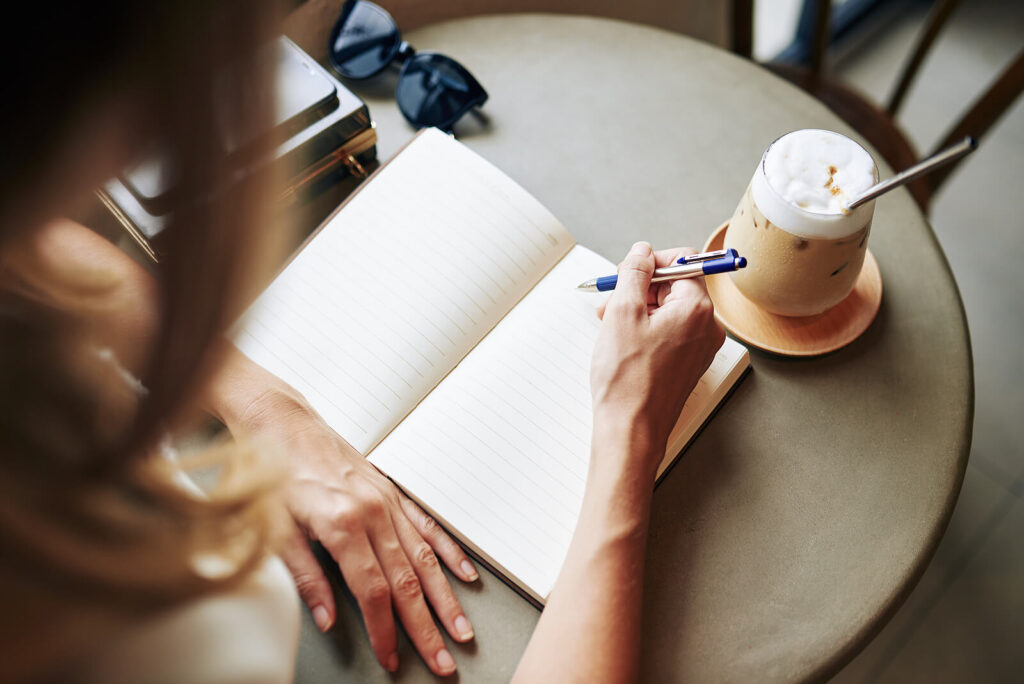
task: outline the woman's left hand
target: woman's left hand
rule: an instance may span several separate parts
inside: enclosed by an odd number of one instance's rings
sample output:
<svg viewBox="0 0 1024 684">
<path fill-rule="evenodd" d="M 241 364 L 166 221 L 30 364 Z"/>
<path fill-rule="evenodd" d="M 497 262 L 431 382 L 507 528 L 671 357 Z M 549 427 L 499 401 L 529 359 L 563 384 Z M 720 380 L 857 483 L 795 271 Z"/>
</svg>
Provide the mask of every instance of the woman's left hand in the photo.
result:
<svg viewBox="0 0 1024 684">
<path fill-rule="evenodd" d="M 394 613 L 399 617 L 409 637 L 432 671 L 441 676 L 452 673 L 456 667 L 431 614 L 430 606 L 455 641 L 471 641 L 474 631 L 440 566 L 439 559 L 460 579 L 469 583 L 479 576 L 461 548 L 424 512 L 326 424 L 298 392 L 232 349 L 224 371 L 218 376 L 214 407 L 232 432 L 283 449 L 289 476 L 282 484 L 287 507 L 294 520 L 296 529 L 280 553 L 295 579 L 300 594 L 322 632 L 330 628 L 337 616 L 332 590 L 308 543 L 310 539 L 321 543 L 337 563 L 346 582 L 360 606 L 372 648 L 382 666 L 391 671 L 397 668 L 397 635 Z"/>
</svg>

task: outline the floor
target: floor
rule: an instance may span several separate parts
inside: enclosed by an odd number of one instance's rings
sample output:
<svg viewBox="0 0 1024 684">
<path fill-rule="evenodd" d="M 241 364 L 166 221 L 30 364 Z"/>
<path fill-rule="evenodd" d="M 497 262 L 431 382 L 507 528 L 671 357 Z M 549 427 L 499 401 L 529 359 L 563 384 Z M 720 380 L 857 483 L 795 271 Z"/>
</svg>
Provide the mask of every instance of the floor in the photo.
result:
<svg viewBox="0 0 1024 684">
<path fill-rule="evenodd" d="M 834 682 L 1020 682 L 1024 672 L 1024 437 L 1019 423 L 1024 415 L 1024 366 L 1020 354 L 1024 337 L 1024 282 L 1018 262 L 1024 257 L 1024 215 L 1013 202 L 1024 187 L 1024 100 L 1022 96 L 944 186 L 931 207 L 931 221 L 954 271 L 967 312 L 975 361 L 976 407 L 972 453 L 959 501 L 945 537 L 924 577 L 900 611 L 875 640 L 836 677 Z M 923 67 L 899 118 L 918 150 L 929 151 L 955 117 L 1024 46 L 1024 3 L 1018 1 L 968 0 L 957 9 Z M 884 101 L 927 10 L 927 2 L 899 2 L 855 41 L 834 50 L 829 63 L 831 73 L 878 101 Z M 764 60 L 789 42 L 800 0 L 758 0 L 755 30 L 755 55 Z"/>
</svg>

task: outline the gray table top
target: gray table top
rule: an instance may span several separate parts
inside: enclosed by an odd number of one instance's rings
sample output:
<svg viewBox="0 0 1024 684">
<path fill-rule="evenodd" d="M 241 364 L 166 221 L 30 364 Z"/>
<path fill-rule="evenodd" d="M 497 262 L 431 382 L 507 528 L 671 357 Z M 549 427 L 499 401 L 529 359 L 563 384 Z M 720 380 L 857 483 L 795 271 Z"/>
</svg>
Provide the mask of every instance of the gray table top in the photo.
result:
<svg viewBox="0 0 1024 684">
<path fill-rule="evenodd" d="M 753 352 L 753 370 L 659 486 L 655 494 L 646 575 L 642 667 L 645 681 L 787 681 L 828 677 L 853 657 L 891 617 L 925 569 L 952 513 L 966 467 L 973 414 L 972 358 L 965 316 L 954 279 L 936 238 L 908 194 L 900 189 L 878 202 L 870 243 L 884 276 L 882 311 L 863 337 L 838 353 L 812 360 L 791 360 Z M 617 262 L 637 238 L 656 246 L 701 245 L 712 230 L 732 213 L 766 145 L 785 131 L 808 127 L 827 128 L 861 139 L 821 104 L 750 62 L 680 35 L 611 20 L 543 15 L 506 15 L 459 20 L 417 30 L 406 37 L 418 48 L 443 52 L 465 64 L 491 94 L 480 118 L 469 116 L 455 128 L 457 137 L 508 173 L 558 216 L 580 243 Z M 452 582 L 476 629 L 476 642 L 467 646 L 450 643 L 463 682 L 506 681 L 511 675 L 540 613 L 487 572 L 471 587 Z M 320 635 L 305 616 L 296 681 L 426 681 L 434 679 L 405 641 L 400 672 L 390 676 L 375 663 L 353 602 L 341 599 L 338 625 L 330 635 Z M 381 159 L 386 159 L 415 134 L 394 106 L 394 78 L 386 75 L 371 83 L 349 85 L 368 102 L 379 129 Z"/>
</svg>

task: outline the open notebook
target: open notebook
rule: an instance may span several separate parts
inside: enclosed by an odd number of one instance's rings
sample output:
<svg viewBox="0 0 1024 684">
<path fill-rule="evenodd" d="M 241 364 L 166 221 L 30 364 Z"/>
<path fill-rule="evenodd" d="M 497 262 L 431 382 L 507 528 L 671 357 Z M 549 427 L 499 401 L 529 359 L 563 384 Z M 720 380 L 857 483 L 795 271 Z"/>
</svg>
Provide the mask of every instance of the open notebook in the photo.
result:
<svg viewBox="0 0 1024 684">
<path fill-rule="evenodd" d="M 436 518 L 473 553 L 537 603 L 544 603 L 558 574 L 575 527 L 587 473 L 592 425 L 588 366 L 600 323 L 594 312 L 604 295 L 579 293 L 574 286 L 590 277 L 614 272 L 615 264 L 579 245 L 548 211 L 501 171 L 446 134 L 428 128 L 384 166 L 321 227 L 240 320 L 235 330 L 235 342 L 249 357 L 302 392 L 327 423 Z M 673 433 L 659 477 L 703 424 L 750 363 L 745 348 L 728 339 L 690 398 Z"/>
</svg>

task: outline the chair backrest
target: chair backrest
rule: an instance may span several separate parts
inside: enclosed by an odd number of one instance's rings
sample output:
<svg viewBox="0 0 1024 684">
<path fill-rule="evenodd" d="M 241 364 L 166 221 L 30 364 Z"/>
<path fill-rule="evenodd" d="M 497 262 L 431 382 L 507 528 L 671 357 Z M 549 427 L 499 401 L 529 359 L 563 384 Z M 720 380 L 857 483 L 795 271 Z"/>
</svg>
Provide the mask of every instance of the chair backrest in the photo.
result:
<svg viewBox="0 0 1024 684">
<path fill-rule="evenodd" d="M 979 140 L 1024 91 L 1024 48 L 1011 62 L 967 110 L 953 123 L 928 156 L 961 140 L 969 135 Z M 938 0 L 931 9 L 901 70 L 884 112 L 890 120 L 895 119 L 909 89 L 935 40 L 960 3 L 960 0 Z M 815 0 L 813 22 L 805 22 L 814 27 L 808 63 L 812 91 L 815 83 L 823 82 L 824 56 L 830 37 L 831 0 Z M 927 186 L 927 196 L 932 196 L 956 167 L 959 160 L 919 179 Z"/>
<path fill-rule="evenodd" d="M 749 56 L 752 14 L 752 0 L 731 0 L 727 2 L 708 0 L 374 0 L 392 14 L 401 29 L 407 31 L 423 25 L 465 16 L 519 12 L 544 12 L 600 16 L 642 23 L 689 35 Z M 326 57 L 326 44 L 329 33 L 339 15 L 344 0 L 308 0 L 287 18 L 285 33 L 316 59 Z"/>
</svg>

